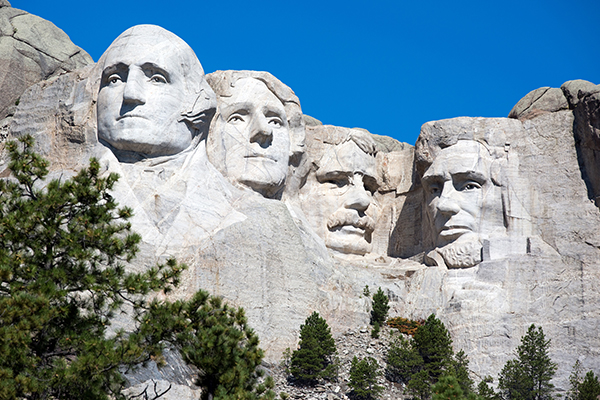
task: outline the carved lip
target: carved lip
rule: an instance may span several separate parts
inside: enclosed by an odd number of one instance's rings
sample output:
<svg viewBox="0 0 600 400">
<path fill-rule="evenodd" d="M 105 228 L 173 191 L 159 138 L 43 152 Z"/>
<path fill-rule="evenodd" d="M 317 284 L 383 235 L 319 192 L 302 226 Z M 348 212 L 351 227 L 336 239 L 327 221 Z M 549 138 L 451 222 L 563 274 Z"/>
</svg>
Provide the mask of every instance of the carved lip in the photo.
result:
<svg viewBox="0 0 600 400">
<path fill-rule="evenodd" d="M 362 237 L 364 237 L 365 233 L 365 229 L 361 227 L 357 226 L 353 224 L 346 224 L 344 225 L 339 225 L 332 228 L 330 228 L 330 231 L 338 233 L 346 234 L 351 235 L 349 234 L 356 235 Z"/>
<path fill-rule="evenodd" d="M 266 159 L 276 162 L 278 161 L 272 156 L 267 154 L 255 153 L 251 153 L 246 155 L 245 154 L 244 158 L 261 158 Z"/>
<path fill-rule="evenodd" d="M 458 236 L 468 232 L 471 232 L 473 230 L 469 227 L 464 225 L 450 225 L 448 226 L 443 226 L 440 232 L 441 237 L 442 236 Z"/>
<path fill-rule="evenodd" d="M 135 118 L 148 119 L 148 118 L 142 115 L 136 114 L 123 114 L 125 115 L 121 115 L 115 119 L 118 121 L 122 119 L 129 118 Z"/>
</svg>

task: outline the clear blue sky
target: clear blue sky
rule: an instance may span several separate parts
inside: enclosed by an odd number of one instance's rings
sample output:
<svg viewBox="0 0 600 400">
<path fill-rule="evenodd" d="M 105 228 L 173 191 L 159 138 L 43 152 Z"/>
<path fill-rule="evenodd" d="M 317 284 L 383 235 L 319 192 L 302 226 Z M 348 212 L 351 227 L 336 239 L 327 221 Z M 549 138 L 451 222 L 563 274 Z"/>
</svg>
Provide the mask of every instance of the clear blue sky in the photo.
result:
<svg viewBox="0 0 600 400">
<path fill-rule="evenodd" d="M 361 127 L 414 145 L 422 124 L 428 121 L 459 116 L 505 117 L 518 100 L 530 91 L 543 86 L 558 87 L 569 79 L 585 79 L 600 85 L 600 0 L 412 1 L 352 1 L 336 2 L 324 0 L 285 1 L 213 0 L 179 1 L 148 1 L 9 0 L 13 7 L 22 9 L 51 21 L 67 33 L 73 42 L 85 50 L 96 60 L 120 33 L 133 25 L 146 23 L 159 25 L 177 34 L 193 48 L 207 73 L 220 69 L 248 69 L 269 71 L 293 89 L 300 99 L 303 111 L 327 124 L 350 127 Z"/>
</svg>

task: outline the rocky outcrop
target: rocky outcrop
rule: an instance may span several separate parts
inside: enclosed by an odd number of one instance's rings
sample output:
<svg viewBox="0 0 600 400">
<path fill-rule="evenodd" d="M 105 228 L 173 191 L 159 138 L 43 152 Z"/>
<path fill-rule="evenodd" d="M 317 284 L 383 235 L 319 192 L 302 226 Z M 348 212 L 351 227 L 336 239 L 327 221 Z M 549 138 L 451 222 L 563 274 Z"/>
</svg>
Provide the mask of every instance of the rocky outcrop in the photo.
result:
<svg viewBox="0 0 600 400">
<path fill-rule="evenodd" d="M 235 103 L 227 92 L 218 106 L 237 110 L 221 118 L 220 124 L 238 123 L 251 113 L 237 103 L 270 118 L 260 132 L 239 129 L 232 134 L 244 150 L 259 142 L 263 149 L 270 146 L 269 122 L 282 129 L 290 115 L 297 117 L 298 140 L 282 144 L 284 158 L 266 157 L 259 165 L 290 159 L 282 196 L 259 191 L 239 179 L 228 179 L 209 161 L 203 132 L 184 151 L 148 158 L 132 147 L 126 150 L 136 154 L 124 161 L 111 145 L 98 140 L 96 99 L 102 86 L 127 84 L 123 76 L 102 76 L 104 66 L 91 65 L 36 84 L 25 91 L 9 125 L 10 137 L 34 133 L 38 150 L 51 161 L 52 174 L 66 176 L 84 165 L 91 155 L 99 158 L 105 172 L 117 172 L 122 176 L 113 193 L 120 203 L 134 208 L 133 228 L 143 236 L 141 255 L 129 268 L 141 270 L 171 255 L 190 266 L 173 297 L 187 297 L 200 287 L 244 308 L 267 353 L 268 363 L 278 362 L 285 347 L 295 348 L 300 325 L 313 310 L 325 317 L 337 337 L 368 323 L 370 301 L 362 295 L 363 287 L 382 288 L 390 298 L 390 315 L 420 319 L 434 312 L 450 329 L 456 348 L 465 350 L 475 377 L 496 376 L 531 323 L 541 326 L 551 340 L 550 355 L 561 367 L 554 382 L 561 391 L 567 388 L 570 368 L 578 357 L 586 369 L 600 370 L 600 343 L 597 336 L 600 321 L 600 211 L 593 202 L 600 193 L 598 87 L 585 81 L 568 81 L 561 89 L 541 88 L 526 95 L 512 110 L 509 118 L 459 118 L 425 123 L 415 147 L 360 130 L 323 125 L 299 112 L 299 101 L 287 86 L 264 73 L 230 73 L 262 82 L 247 81 L 262 93 Z M 131 381 L 142 386 L 147 378 L 172 381 L 185 392 L 186 378 L 144 370 Z M 198 115 L 186 114 L 187 120 L 169 117 L 184 134 Z M 258 98 L 265 99 L 278 113 L 266 112 L 256 104 Z M 343 234 L 342 246 L 328 240 L 328 233 Z M 295 111 L 279 110 L 290 99 Z M 117 101 L 131 101 L 134 95 L 116 96 Z M 209 90 L 204 87 L 203 98 L 209 104 Z M 242 177 L 244 168 L 230 169 Z M 173 360 L 173 371 L 178 371 L 179 360 Z"/>
<path fill-rule="evenodd" d="M 13 114 L 23 92 L 32 84 L 93 63 L 92 59 L 85 51 L 73 44 L 65 33 L 50 22 L 21 10 L 11 8 L 7 0 L 3 0 L 0 6 L 0 121 L 6 117 Z"/>
</svg>

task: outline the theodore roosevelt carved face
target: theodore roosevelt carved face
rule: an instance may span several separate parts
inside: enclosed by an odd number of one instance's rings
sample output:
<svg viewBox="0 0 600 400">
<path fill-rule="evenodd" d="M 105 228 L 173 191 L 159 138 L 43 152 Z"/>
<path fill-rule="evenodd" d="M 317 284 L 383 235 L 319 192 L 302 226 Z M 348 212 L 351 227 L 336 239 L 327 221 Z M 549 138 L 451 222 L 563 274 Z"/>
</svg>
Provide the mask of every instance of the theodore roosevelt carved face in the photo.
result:
<svg viewBox="0 0 600 400">
<path fill-rule="evenodd" d="M 504 230 L 501 188 L 492 181 L 492 167 L 493 159 L 485 146 L 475 140 L 459 140 L 454 145 L 441 149 L 422 177 L 426 211 L 435 245 L 448 267 L 468 267 L 478 264 L 481 260 L 481 240 L 499 229 Z"/>
<path fill-rule="evenodd" d="M 141 25 L 128 29 L 114 41 L 99 61 L 102 71 L 97 107 L 99 140 L 118 151 L 139 153 L 150 157 L 176 154 L 192 146 L 197 140 L 199 123 L 211 119 L 216 103 L 214 94 L 205 82 L 202 68 L 192 49 L 177 36 L 159 27 L 150 25 Z"/>
<path fill-rule="evenodd" d="M 371 238 L 377 216 L 373 196 L 378 187 L 376 176 L 375 145 L 368 133 L 347 129 L 345 138 L 336 145 L 327 145 L 320 159 L 314 162 L 315 171 L 310 173 L 304 186 L 300 192 L 301 205 L 307 218 L 319 236 L 323 238 L 327 247 L 341 253 L 364 255 L 371 250 Z"/>
</svg>

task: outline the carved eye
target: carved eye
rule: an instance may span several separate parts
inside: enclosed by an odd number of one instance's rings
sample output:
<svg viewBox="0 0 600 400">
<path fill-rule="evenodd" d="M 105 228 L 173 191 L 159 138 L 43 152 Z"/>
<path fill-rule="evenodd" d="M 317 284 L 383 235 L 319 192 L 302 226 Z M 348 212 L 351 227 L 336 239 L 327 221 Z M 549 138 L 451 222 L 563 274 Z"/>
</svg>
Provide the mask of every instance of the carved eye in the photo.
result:
<svg viewBox="0 0 600 400">
<path fill-rule="evenodd" d="M 464 183 L 462 190 L 469 191 L 470 191 L 482 188 L 481 187 L 481 185 L 479 183 L 471 181 Z"/>
<path fill-rule="evenodd" d="M 235 113 L 237 114 L 232 114 L 228 119 L 227 121 L 228 123 L 235 124 L 244 122 L 244 119 L 242 115 Z"/>
<path fill-rule="evenodd" d="M 337 177 L 328 179 L 323 182 L 333 186 L 334 186 L 338 188 L 342 188 L 348 185 L 349 181 L 347 177 Z"/>
<path fill-rule="evenodd" d="M 109 76 L 107 80 L 109 84 L 115 84 L 119 82 L 122 82 L 121 76 L 117 74 L 113 74 Z"/>
<path fill-rule="evenodd" d="M 277 127 L 281 127 L 283 126 L 283 122 L 281 119 L 277 118 L 271 118 L 270 120 L 269 118 L 268 124 Z"/>
<path fill-rule="evenodd" d="M 150 79 L 151 82 L 156 83 L 167 83 L 167 80 L 163 75 L 159 74 L 154 74 Z"/>
</svg>

